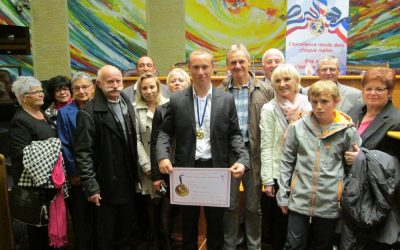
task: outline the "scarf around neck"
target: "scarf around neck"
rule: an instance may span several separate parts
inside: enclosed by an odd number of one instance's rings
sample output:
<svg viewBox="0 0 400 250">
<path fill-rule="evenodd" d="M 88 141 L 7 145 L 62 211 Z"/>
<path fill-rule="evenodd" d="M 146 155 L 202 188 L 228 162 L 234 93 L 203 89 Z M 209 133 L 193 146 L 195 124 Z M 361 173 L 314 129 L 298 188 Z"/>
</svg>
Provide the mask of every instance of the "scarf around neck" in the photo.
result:
<svg viewBox="0 0 400 250">
<path fill-rule="evenodd" d="M 281 109 L 286 118 L 286 119 L 289 123 L 294 119 L 298 117 L 302 112 L 306 111 L 311 110 L 311 106 L 309 102 L 307 97 L 304 95 L 297 93 L 295 96 L 294 101 L 292 102 L 285 98 L 283 98 L 276 94 L 276 100 L 278 105 Z"/>
</svg>

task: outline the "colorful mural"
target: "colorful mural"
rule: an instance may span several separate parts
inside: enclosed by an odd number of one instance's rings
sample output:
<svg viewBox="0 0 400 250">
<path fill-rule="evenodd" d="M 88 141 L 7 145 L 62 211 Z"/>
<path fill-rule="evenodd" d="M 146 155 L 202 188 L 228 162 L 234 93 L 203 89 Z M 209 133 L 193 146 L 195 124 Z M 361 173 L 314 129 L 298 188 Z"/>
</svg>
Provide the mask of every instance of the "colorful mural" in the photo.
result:
<svg viewBox="0 0 400 250">
<path fill-rule="evenodd" d="M 111 63 L 123 69 L 134 68 L 136 59 L 146 53 L 146 0 L 68 0 L 71 58 L 72 70 L 82 70 L 94 73 L 98 67 L 107 63 Z M 245 43 L 255 60 L 260 60 L 262 54 L 267 48 L 274 47 L 284 50 L 286 29 L 286 1 L 276 0 L 269 1 L 263 0 L 186 0 L 186 46 L 187 54 L 198 48 L 206 48 L 213 52 L 220 64 L 224 64 L 226 50 L 234 43 Z M 350 27 L 348 45 L 348 64 L 383 64 L 389 62 L 391 67 L 400 68 L 400 2 L 396 0 L 379 0 L 375 1 L 359 0 L 350 0 L 350 15 L 352 19 Z M 0 5 L 0 24 L 29 26 L 29 10 L 23 9 L 22 13 L 18 14 L 11 0 L 1 0 Z M 32 74 L 32 56 L 12 56 L 0 55 L 0 64 L 17 64 L 23 66 L 23 74 Z"/>
<path fill-rule="evenodd" d="M 136 68 L 135 63 L 140 56 L 145 55 L 147 50 L 145 26 L 146 28 L 146 0 L 124 0 L 94 1 L 68 0 L 69 14 L 70 45 L 71 49 L 71 61 L 73 69 L 95 72 L 104 64 L 111 64 L 123 69 Z"/>
<path fill-rule="evenodd" d="M 17 10 L 11 0 L 4 0 L 0 2 L 0 24 L 9 25 L 25 26 L 29 26 L 30 22 L 29 20 L 30 16 L 29 10 L 25 9 L 20 13 L 17 12 Z M 23 75 L 33 75 L 33 71 L 32 58 L 31 56 L 19 55 L 12 56 L 8 55 L 0 55 L 0 65 L 17 65 L 21 66 Z M 12 75 L 17 75 L 17 72 L 15 70 L 11 70 Z"/>
<path fill-rule="evenodd" d="M 350 26 L 348 46 L 348 64 L 382 64 L 389 63 L 390 67 L 400 69 L 400 1 L 396 0 L 380 0 L 376 1 L 362 0 L 350 0 L 350 15 L 352 20 Z"/>
<path fill-rule="evenodd" d="M 254 0 L 226 0 L 194 1 L 186 1 L 186 23 L 187 51 L 189 52 L 197 48 L 202 47 L 212 51 L 216 60 L 224 64 L 225 60 L 226 50 L 233 44 L 238 43 L 242 43 L 248 48 L 250 53 L 255 59 L 259 59 L 268 48 L 274 47 L 283 48 L 285 44 L 286 22 L 285 18 L 286 10 L 286 1 L 274 0 L 276 1 Z"/>
</svg>

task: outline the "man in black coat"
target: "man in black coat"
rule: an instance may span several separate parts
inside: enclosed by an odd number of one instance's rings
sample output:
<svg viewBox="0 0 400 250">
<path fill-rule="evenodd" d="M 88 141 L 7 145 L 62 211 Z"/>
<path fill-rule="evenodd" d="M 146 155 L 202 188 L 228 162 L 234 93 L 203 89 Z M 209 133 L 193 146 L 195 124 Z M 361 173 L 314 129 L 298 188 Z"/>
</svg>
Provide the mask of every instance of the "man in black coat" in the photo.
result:
<svg viewBox="0 0 400 250">
<path fill-rule="evenodd" d="M 93 100 L 88 103 L 85 108 L 78 113 L 75 146 L 76 165 L 79 172 L 84 191 L 89 201 L 95 205 L 94 210 L 96 249 L 129 249 L 131 229 L 135 219 L 135 213 L 134 196 L 135 188 L 134 184 L 137 179 L 137 139 L 135 129 L 135 116 L 133 107 L 126 96 L 120 93 L 123 87 L 121 71 L 113 66 L 107 65 L 98 70 L 97 83 L 97 89 Z"/>
<path fill-rule="evenodd" d="M 238 178 L 242 176 L 246 168 L 250 166 L 248 153 L 245 147 L 239 126 L 235 104 L 232 95 L 221 90 L 213 88 L 211 82 L 211 76 L 214 67 L 212 55 L 205 51 L 198 50 L 191 53 L 189 59 L 189 68 L 193 81 L 193 87 L 172 94 L 158 137 L 156 148 L 157 161 L 161 172 L 167 174 L 173 172 L 173 167 L 169 158 L 172 138 L 176 140 L 175 155 L 175 166 L 184 167 L 205 167 L 230 168 L 233 177 Z M 223 246 L 223 224 L 224 208 L 216 207 L 204 207 L 207 226 L 207 250 L 221 250 Z M 182 219 L 183 249 L 197 249 L 199 206 L 182 206 Z M 237 160 L 231 167 L 229 164 L 229 152 L 234 154 Z"/>
</svg>

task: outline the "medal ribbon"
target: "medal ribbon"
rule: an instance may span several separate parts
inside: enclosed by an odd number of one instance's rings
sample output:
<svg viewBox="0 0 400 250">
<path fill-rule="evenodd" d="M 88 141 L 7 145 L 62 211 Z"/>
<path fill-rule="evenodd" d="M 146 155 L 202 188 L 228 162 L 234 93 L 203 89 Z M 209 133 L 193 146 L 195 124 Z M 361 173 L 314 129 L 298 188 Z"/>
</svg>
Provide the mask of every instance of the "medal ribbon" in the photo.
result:
<svg viewBox="0 0 400 250">
<path fill-rule="evenodd" d="M 199 99 L 196 95 L 197 107 L 197 113 L 198 119 L 199 129 L 201 129 L 201 127 L 204 121 L 205 114 L 208 101 L 208 98 L 206 97 L 205 107 L 204 108 L 201 120 L 200 119 L 199 104 Z"/>
</svg>

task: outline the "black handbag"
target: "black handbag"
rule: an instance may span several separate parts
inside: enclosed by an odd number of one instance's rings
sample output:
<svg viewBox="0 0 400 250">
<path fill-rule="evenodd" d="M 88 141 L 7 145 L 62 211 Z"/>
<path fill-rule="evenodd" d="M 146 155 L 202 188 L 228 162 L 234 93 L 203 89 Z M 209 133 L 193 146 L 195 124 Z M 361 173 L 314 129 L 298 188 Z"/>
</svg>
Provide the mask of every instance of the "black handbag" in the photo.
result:
<svg viewBox="0 0 400 250">
<path fill-rule="evenodd" d="M 43 190 L 35 188 L 30 188 L 22 187 L 14 185 L 11 190 L 10 195 L 10 207 L 11 213 L 15 219 L 27 224 L 35 226 L 46 226 L 48 223 L 48 213 L 49 201 L 46 196 L 46 194 Z"/>
</svg>

